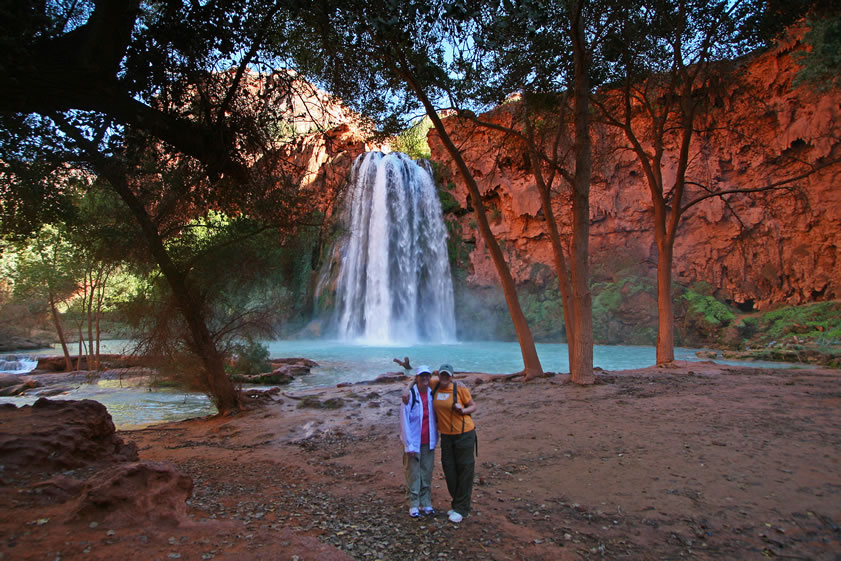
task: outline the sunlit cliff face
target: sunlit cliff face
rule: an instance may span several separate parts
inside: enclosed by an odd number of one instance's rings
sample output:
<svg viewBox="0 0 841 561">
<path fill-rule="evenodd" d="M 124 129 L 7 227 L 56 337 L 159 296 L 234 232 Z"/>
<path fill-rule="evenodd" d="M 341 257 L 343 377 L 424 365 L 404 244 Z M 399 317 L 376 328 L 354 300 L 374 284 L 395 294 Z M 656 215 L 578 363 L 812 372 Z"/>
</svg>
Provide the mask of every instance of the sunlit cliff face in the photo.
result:
<svg viewBox="0 0 841 561">
<path fill-rule="evenodd" d="M 682 219 L 675 244 L 674 281 L 685 285 L 705 280 L 723 297 L 747 309 L 764 309 L 776 303 L 798 304 L 841 297 L 841 235 L 837 226 L 841 220 L 841 166 L 835 164 L 789 183 L 791 189 L 709 199 L 689 209 Z M 797 68 L 791 54 L 796 43 L 792 40 L 745 63 L 743 84 L 725 87 L 701 123 L 715 129 L 696 136 L 692 145 L 685 202 L 705 193 L 704 189 L 757 189 L 802 176 L 817 166 L 841 156 L 841 91 L 818 93 L 806 87 L 791 87 Z M 519 283 L 536 279 L 536 263 L 551 267 L 552 257 L 538 194 L 524 151 L 498 133 L 450 118 L 445 121 L 482 189 L 495 235 L 503 242 L 511 271 Z M 653 276 L 657 261 L 650 197 L 647 181 L 634 154 L 624 149 L 618 131 L 595 125 L 590 248 L 595 282 L 628 269 Z M 481 241 L 470 226 L 472 212 L 459 217 L 465 237 L 475 238 L 475 248 L 470 255 L 468 283 L 492 286 L 497 275 Z M 433 160 L 446 163 L 455 186 L 451 193 L 465 209 L 468 192 L 433 130 L 430 135 Z M 568 185 L 556 182 L 555 214 L 563 233 L 570 234 Z M 675 139 L 669 140 L 663 168 L 664 185 L 670 188 L 675 175 Z M 511 106 L 506 104 L 482 119 L 509 123 Z"/>
</svg>

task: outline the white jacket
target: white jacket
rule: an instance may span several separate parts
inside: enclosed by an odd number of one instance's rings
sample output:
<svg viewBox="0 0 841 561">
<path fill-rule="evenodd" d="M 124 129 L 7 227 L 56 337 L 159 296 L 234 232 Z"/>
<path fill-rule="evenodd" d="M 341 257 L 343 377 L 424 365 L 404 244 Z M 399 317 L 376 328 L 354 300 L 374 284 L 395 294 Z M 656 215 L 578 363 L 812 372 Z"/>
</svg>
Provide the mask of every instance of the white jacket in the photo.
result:
<svg viewBox="0 0 841 561">
<path fill-rule="evenodd" d="M 409 403 L 401 406 L 401 436 L 406 453 L 420 453 L 421 434 L 423 417 L 423 405 L 417 385 L 413 385 L 410 392 Z M 429 427 L 429 449 L 432 450 L 436 447 L 438 438 L 436 421 L 433 406 L 433 399 L 431 388 L 427 388 L 428 421 Z"/>
</svg>

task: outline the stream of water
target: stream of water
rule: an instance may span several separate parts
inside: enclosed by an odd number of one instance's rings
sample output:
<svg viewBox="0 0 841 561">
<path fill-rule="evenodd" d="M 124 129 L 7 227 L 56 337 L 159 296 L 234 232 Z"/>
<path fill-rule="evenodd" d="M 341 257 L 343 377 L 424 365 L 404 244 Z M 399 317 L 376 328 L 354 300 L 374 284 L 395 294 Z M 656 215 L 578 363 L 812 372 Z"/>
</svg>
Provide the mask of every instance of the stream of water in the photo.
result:
<svg viewBox="0 0 841 561">
<path fill-rule="evenodd" d="M 392 359 L 408 356 L 415 367 L 426 363 L 434 369 L 444 362 L 451 363 L 457 371 L 472 371 L 504 374 L 522 370 L 522 360 L 518 344 L 513 342 L 468 342 L 448 344 L 384 345 L 363 345 L 331 340 L 284 340 L 266 342 L 272 357 L 305 357 L 320 363 L 309 375 L 297 378 L 284 391 L 292 391 L 321 386 L 332 386 L 341 382 L 358 382 L 371 380 L 386 372 L 403 370 Z M 66 383 L 74 389 L 50 399 L 96 399 L 107 407 L 117 427 L 122 429 L 212 414 L 216 411 L 209 399 L 203 394 L 163 388 L 150 392 L 146 386 L 136 381 L 103 380 L 89 385 L 80 378 Z M 599 346 L 594 348 L 594 365 L 607 370 L 622 370 L 646 367 L 655 363 L 655 348 L 643 346 Z M 538 344 L 537 349 L 545 371 L 568 372 L 566 344 Z M 720 363 L 779 368 L 794 366 L 781 363 L 748 362 L 715 360 Z M 0 397 L 0 403 L 13 403 L 19 406 L 33 403 L 38 396 Z M 676 360 L 697 361 L 696 349 L 676 348 Z M 128 341 L 108 341 L 102 352 L 120 352 L 126 348 Z M 32 354 L 57 354 L 61 351 L 55 348 L 38 351 Z"/>
</svg>

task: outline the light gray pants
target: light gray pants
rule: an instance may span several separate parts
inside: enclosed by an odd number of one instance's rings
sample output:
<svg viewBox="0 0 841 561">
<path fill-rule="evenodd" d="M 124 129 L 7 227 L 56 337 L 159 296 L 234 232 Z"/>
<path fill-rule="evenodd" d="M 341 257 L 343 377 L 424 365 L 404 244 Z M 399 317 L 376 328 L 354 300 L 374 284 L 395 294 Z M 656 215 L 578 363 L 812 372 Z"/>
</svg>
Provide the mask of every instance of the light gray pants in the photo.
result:
<svg viewBox="0 0 841 561">
<path fill-rule="evenodd" d="M 405 471 L 407 491 L 410 507 L 417 507 L 422 508 L 431 506 L 431 493 L 430 489 L 434 462 L 434 449 L 430 450 L 428 444 L 420 446 L 420 453 L 414 456 L 404 453 L 403 458 L 403 463 Z"/>
</svg>

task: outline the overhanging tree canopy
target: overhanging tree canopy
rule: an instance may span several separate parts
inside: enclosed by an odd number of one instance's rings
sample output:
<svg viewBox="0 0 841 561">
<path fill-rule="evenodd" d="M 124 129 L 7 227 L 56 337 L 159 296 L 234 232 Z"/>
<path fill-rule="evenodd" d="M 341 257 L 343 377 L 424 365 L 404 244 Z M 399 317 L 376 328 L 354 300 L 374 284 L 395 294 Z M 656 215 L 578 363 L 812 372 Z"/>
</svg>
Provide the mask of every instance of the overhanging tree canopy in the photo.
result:
<svg viewBox="0 0 841 561">
<path fill-rule="evenodd" d="M 68 167 L 106 180 L 123 201 L 140 228 L 146 246 L 166 278 L 192 335 L 191 347 L 203 362 L 204 384 L 222 413 L 238 408 L 238 399 L 223 369 L 221 354 L 207 325 L 205 294 L 189 279 L 190 267 L 170 254 L 165 241 L 192 217 L 214 209 L 293 221 L 301 208 L 295 186 L 277 174 L 277 165 L 254 165 L 278 146 L 277 121 L 288 115 L 288 96 L 296 85 L 294 73 L 274 70 L 284 67 L 286 5 L 262 0 L 234 0 L 206 3 L 186 2 L 96 1 L 33 3 L 17 0 L 3 3 L 0 21 L 0 130 L 0 210 L 4 232 L 33 230 L 68 207 L 55 175 Z"/>
</svg>

